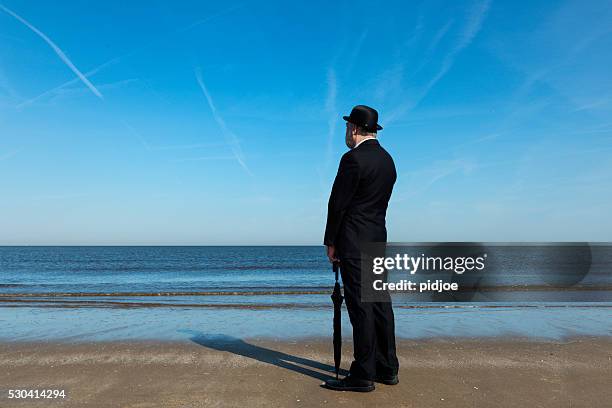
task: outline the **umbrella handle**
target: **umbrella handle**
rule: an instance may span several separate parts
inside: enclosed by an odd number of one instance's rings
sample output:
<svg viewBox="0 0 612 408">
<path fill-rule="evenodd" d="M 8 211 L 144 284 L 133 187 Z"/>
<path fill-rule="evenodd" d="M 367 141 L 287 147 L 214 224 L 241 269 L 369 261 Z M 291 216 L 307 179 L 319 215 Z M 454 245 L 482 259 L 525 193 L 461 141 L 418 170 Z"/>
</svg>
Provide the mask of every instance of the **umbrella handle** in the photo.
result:
<svg viewBox="0 0 612 408">
<path fill-rule="evenodd" d="M 337 283 L 338 281 L 338 276 L 339 266 L 339 262 L 333 262 L 332 267 L 335 274 L 335 279 Z"/>
</svg>

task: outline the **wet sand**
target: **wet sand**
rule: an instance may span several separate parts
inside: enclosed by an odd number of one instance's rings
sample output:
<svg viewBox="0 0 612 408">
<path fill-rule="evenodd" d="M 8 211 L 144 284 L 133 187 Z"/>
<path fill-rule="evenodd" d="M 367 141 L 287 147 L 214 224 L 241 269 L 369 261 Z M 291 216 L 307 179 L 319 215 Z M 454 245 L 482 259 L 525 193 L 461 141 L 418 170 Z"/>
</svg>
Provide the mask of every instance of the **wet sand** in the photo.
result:
<svg viewBox="0 0 612 408">
<path fill-rule="evenodd" d="M 400 384 L 396 386 L 378 385 L 374 393 L 362 394 L 329 391 L 319 386 L 329 376 L 332 362 L 331 345 L 327 339 L 289 340 L 242 340 L 234 338 L 194 336 L 189 342 L 13 343 L 0 343 L 0 407 L 232 407 L 310 407 L 327 406 L 372 407 L 378 406 L 411 407 L 607 407 L 612 399 L 612 338 L 580 338 L 560 342 L 521 340 L 403 340 L 399 342 Z M 65 389 L 67 396 L 66 400 L 8 400 L 7 389 Z M 343 368 L 347 368 L 350 361 L 351 343 L 344 342 Z"/>
</svg>

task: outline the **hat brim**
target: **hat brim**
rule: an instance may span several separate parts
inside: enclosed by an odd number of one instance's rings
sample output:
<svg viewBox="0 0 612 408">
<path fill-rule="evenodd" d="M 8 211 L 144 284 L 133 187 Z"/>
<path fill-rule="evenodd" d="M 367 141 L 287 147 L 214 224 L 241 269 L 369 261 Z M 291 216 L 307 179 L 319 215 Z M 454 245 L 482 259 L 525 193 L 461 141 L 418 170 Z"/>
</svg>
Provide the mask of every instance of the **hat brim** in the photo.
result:
<svg viewBox="0 0 612 408">
<path fill-rule="evenodd" d="M 346 121 L 354 124 L 354 123 L 350 121 L 350 117 L 348 116 L 343 116 L 343 119 Z M 381 130 L 384 128 L 378 124 L 377 125 L 377 130 Z"/>
</svg>

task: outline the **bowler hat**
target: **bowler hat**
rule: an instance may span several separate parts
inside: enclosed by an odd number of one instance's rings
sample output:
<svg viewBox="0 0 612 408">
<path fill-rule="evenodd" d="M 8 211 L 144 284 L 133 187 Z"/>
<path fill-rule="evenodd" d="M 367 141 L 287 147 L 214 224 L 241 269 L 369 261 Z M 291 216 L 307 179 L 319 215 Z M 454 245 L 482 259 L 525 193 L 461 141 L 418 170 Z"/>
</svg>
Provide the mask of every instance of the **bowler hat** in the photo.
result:
<svg viewBox="0 0 612 408">
<path fill-rule="evenodd" d="M 368 106 L 364 105 L 356 105 L 352 110 L 349 116 L 343 116 L 343 119 L 351 123 L 364 128 L 369 131 L 374 133 L 378 130 L 384 129 L 378 123 L 378 112 L 374 109 Z"/>
</svg>

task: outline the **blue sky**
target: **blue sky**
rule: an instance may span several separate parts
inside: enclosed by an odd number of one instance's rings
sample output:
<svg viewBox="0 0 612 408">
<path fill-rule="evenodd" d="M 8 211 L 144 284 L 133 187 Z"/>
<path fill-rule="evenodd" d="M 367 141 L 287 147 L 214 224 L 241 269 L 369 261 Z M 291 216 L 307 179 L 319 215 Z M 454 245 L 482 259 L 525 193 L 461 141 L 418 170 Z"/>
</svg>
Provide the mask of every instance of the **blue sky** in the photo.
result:
<svg viewBox="0 0 612 408">
<path fill-rule="evenodd" d="M 381 142 L 394 157 L 399 174 L 387 217 L 391 241 L 612 241 L 612 6 L 606 1 L 551 1 L 387 2 L 373 6 L 371 2 L 170 2 L 161 0 L 137 4 L 122 1 L 86 2 L 32 2 L 2 0 L 0 10 L 0 244 L 321 244 L 328 194 L 344 147 L 342 117 L 356 104 L 369 104 L 380 111 Z"/>
</svg>

